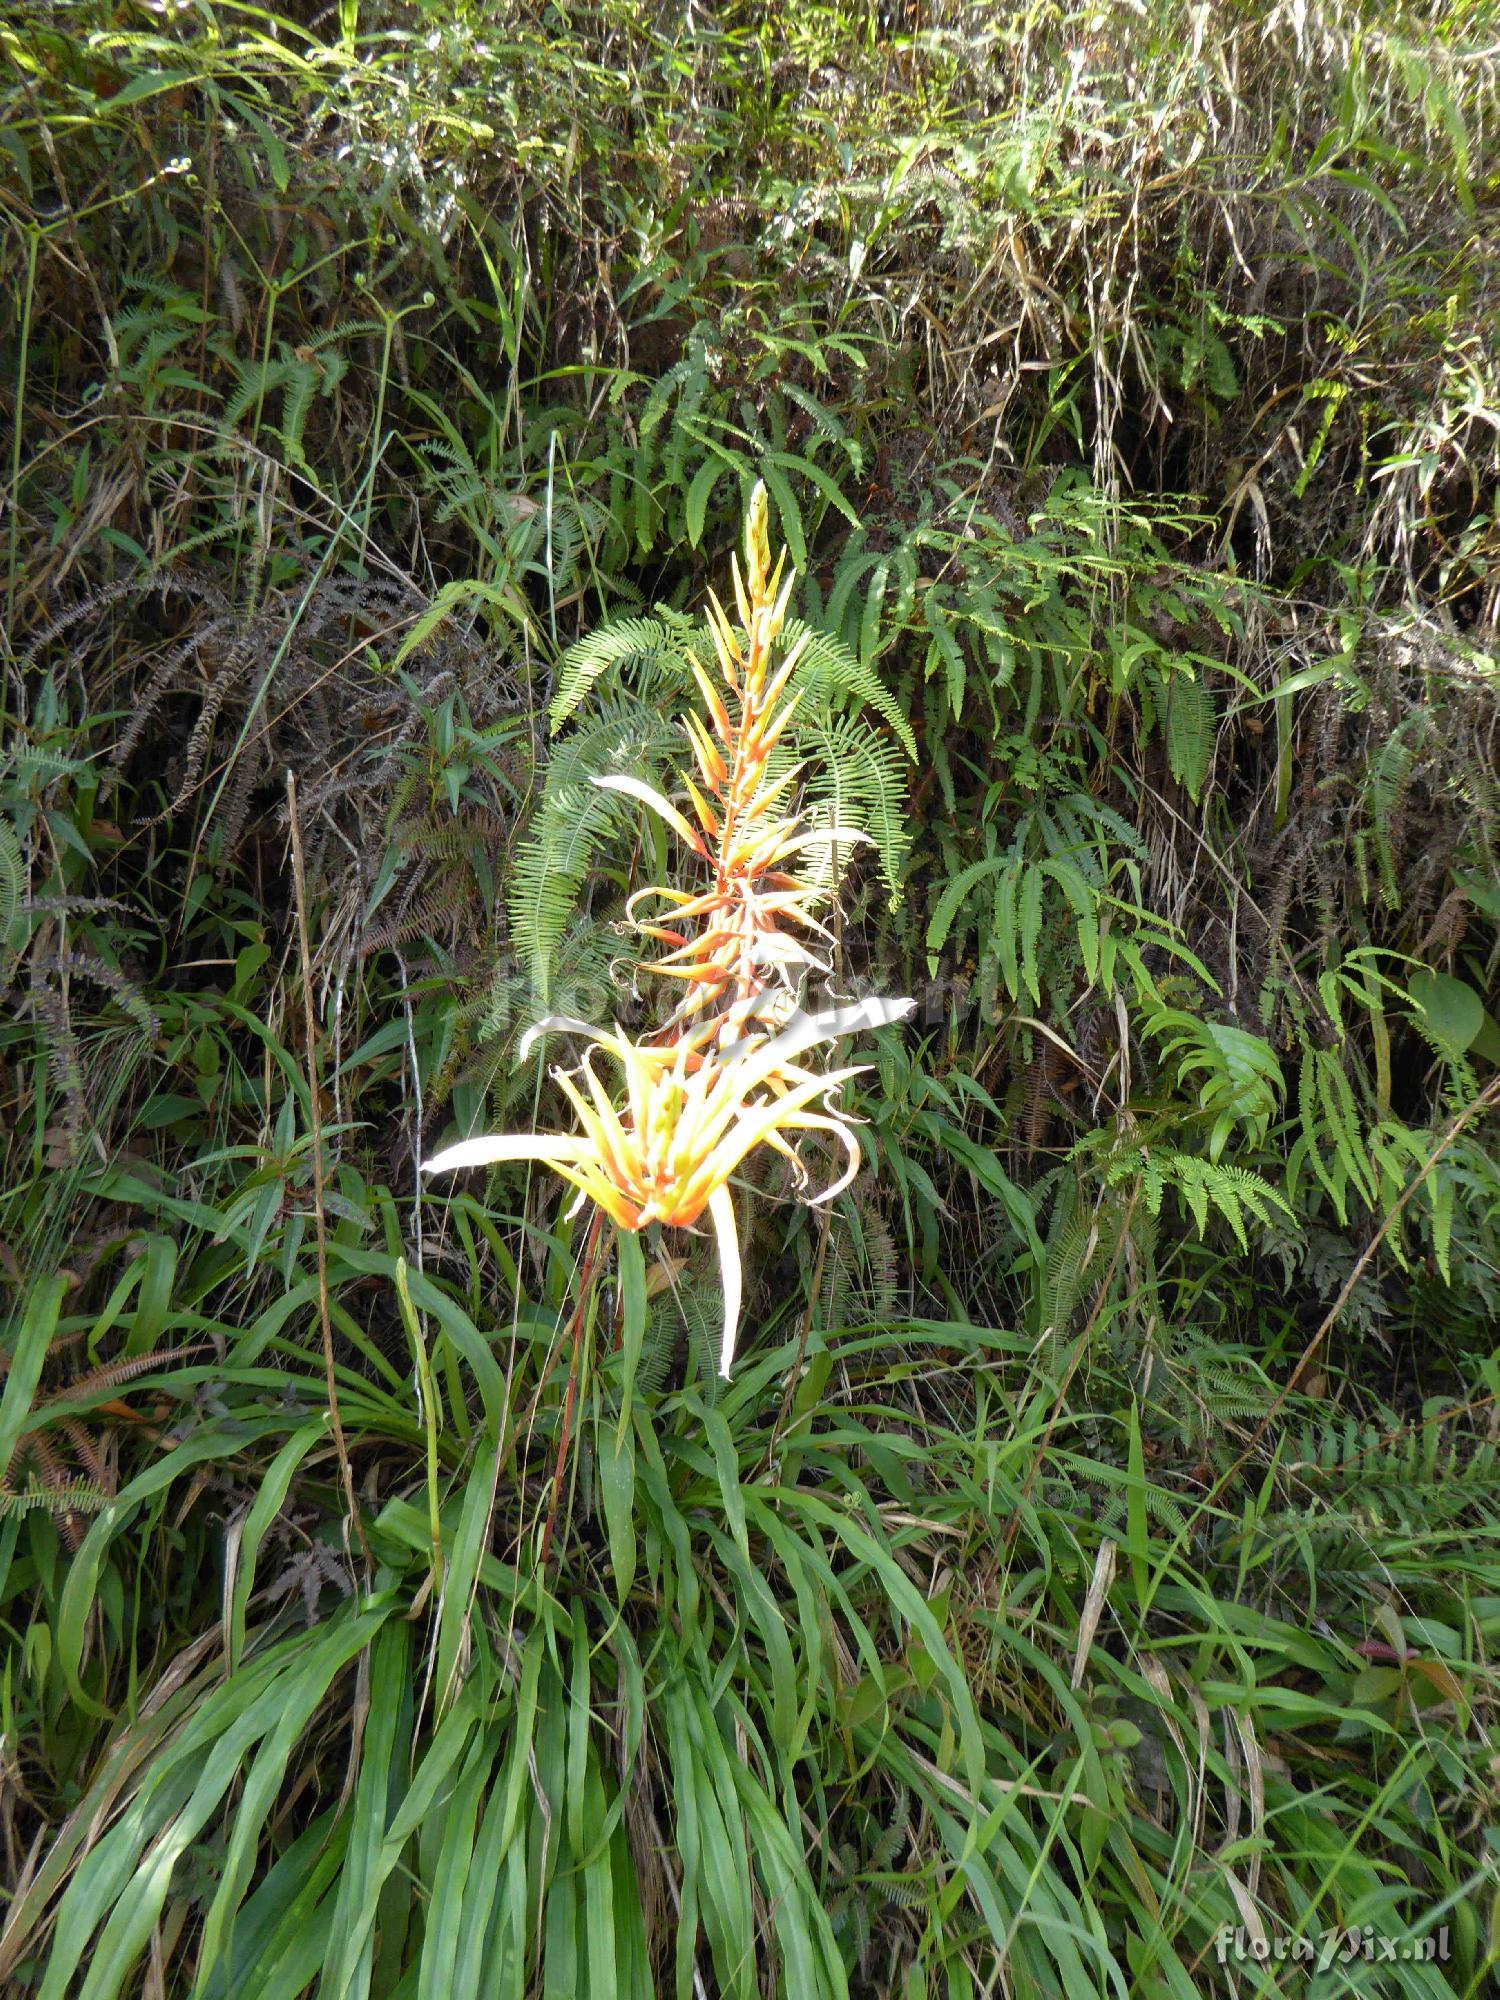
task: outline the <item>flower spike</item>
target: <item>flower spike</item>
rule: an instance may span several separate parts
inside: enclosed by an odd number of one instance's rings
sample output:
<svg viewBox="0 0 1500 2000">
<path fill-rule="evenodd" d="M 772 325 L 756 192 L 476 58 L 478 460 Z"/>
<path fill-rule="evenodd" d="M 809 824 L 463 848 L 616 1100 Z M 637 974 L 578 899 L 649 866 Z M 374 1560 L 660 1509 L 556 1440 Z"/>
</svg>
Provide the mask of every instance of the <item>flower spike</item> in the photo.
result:
<svg viewBox="0 0 1500 2000">
<path fill-rule="evenodd" d="M 911 1000 L 871 1000 L 808 1015 L 795 1004 L 794 979 L 829 968 L 807 940 L 834 940 L 816 912 L 832 893 L 831 880 L 797 874 L 791 862 L 811 849 L 848 847 L 868 837 L 854 828 L 809 826 L 801 811 L 786 805 L 803 767 L 768 778 L 770 754 L 796 713 L 800 696 L 787 690 L 807 642 L 805 634 L 771 667 L 794 582 L 783 550 L 772 567 L 767 493 L 758 482 L 747 509 L 743 555 L 730 565 L 740 632 L 710 591 L 707 619 L 723 693 L 696 657 L 688 660 L 707 718 L 689 712 L 683 720 L 697 775 L 680 774 L 691 818 L 653 787 L 631 776 L 596 776 L 595 786 L 638 800 L 674 830 L 706 876 L 697 889 L 647 886 L 629 896 L 625 915 L 639 934 L 668 949 L 640 967 L 680 982 L 684 997 L 664 1029 L 639 1041 L 560 1015 L 539 1021 L 522 1042 L 523 1053 L 542 1033 L 581 1034 L 588 1042 L 575 1069 L 552 1072 L 578 1123 L 576 1132 L 475 1137 L 442 1150 L 422 1166 L 430 1174 L 523 1159 L 544 1164 L 628 1232 L 655 1224 L 692 1229 L 705 1217 L 716 1239 L 724 1306 L 721 1374 L 731 1371 L 743 1294 L 743 1274 L 731 1179 L 754 1150 L 766 1145 L 791 1162 L 799 1193 L 808 1181 L 793 1141 L 812 1132 L 843 1146 L 845 1170 L 808 1201 L 825 1204 L 852 1182 L 861 1160 L 852 1122 L 837 1100 L 854 1068 L 808 1069 L 801 1059 L 821 1045 L 905 1019 Z M 622 1108 L 593 1067 L 598 1055 L 610 1056 L 622 1074 Z M 659 897 L 668 921 L 641 921 L 635 907 L 646 898 Z"/>
</svg>

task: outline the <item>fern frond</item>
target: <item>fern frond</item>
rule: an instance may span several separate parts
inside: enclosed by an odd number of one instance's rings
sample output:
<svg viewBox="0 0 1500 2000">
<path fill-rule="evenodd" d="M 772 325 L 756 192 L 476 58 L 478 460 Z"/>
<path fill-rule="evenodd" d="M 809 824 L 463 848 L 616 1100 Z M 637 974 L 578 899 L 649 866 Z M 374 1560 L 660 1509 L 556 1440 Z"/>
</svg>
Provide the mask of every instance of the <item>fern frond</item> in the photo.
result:
<svg viewBox="0 0 1500 2000">
<path fill-rule="evenodd" d="M 1097 1247 L 1093 1218 L 1086 1208 L 1074 1201 L 1069 1211 L 1054 1216 L 1052 1229 L 1049 1233 L 1046 1284 L 1048 1319 L 1054 1328 L 1066 1327 L 1082 1294 L 1088 1268 L 1096 1259 Z"/>
<path fill-rule="evenodd" d="M 52 1486 L 33 1483 L 19 1490 L 0 1487 L 0 1519 L 42 1509 L 54 1513 L 96 1513 L 108 1504 L 109 1496 L 97 1485 L 82 1480 Z"/>
<path fill-rule="evenodd" d="M 1267 1224 L 1275 1211 L 1291 1213 L 1287 1199 L 1259 1175 L 1250 1170 L 1167 1149 L 1137 1146 L 1120 1153 L 1105 1169 L 1108 1185 L 1141 1173 L 1146 1207 L 1151 1215 L 1159 1214 L 1166 1189 L 1177 1193 L 1201 1236 L 1207 1233 L 1211 1212 L 1228 1221 L 1242 1249 L 1248 1253 L 1249 1245 L 1244 1226 L 1246 1214 Z"/>
<path fill-rule="evenodd" d="M 907 808 L 908 772 L 897 747 L 857 717 L 845 717 L 831 724 L 798 731 L 796 746 L 799 752 L 808 741 L 817 746 L 817 761 L 808 788 L 807 807 L 812 825 L 846 826 L 867 833 L 876 845 L 882 878 L 894 904 L 902 898 L 901 874 L 914 834 Z"/>
<path fill-rule="evenodd" d="M 623 677 L 659 663 L 678 679 L 685 679 L 689 671 L 685 652 L 674 634 L 657 618 L 635 618 L 617 621 L 585 636 L 568 649 L 559 665 L 557 686 L 549 710 L 549 724 L 553 735 L 578 710 L 597 682 L 609 672 Z"/>
<path fill-rule="evenodd" d="M 278 435 L 290 464 L 306 465 L 302 441 L 309 406 L 320 379 L 319 369 L 311 361 L 298 361 L 288 365 L 282 395 L 282 420 Z"/>
<path fill-rule="evenodd" d="M 559 941 L 578 908 L 581 889 L 607 837 L 624 817 L 620 798 L 589 783 L 595 773 L 612 772 L 650 780 L 677 737 L 669 721 L 641 703 L 617 697 L 602 707 L 555 751 L 547 771 L 541 801 L 515 854 L 508 897 L 510 937 L 530 976 L 536 1001 L 545 1004 L 550 999 L 552 966 Z"/>
<path fill-rule="evenodd" d="M 1193 679 L 1180 672 L 1171 676 L 1164 693 L 1168 764 L 1174 778 L 1185 787 L 1195 805 L 1200 800 L 1212 757 L 1216 716 L 1212 693 L 1201 679 Z"/>
<path fill-rule="evenodd" d="M 286 364 L 280 360 L 256 360 L 237 364 L 240 384 L 226 402 L 221 419 L 227 430 L 239 424 L 252 407 L 262 405 L 269 394 L 283 386 L 288 372 Z"/>
<path fill-rule="evenodd" d="M 918 753 L 910 722 L 871 664 L 863 663 L 843 641 L 827 631 L 812 628 L 795 619 L 788 619 L 784 635 L 789 648 L 805 638 L 806 642 L 793 679 L 793 686 L 804 693 L 804 714 L 816 713 L 819 704 L 832 716 L 842 707 L 871 708 L 888 724 L 913 762 Z"/>
<path fill-rule="evenodd" d="M 39 970 L 76 975 L 109 992 L 135 1023 L 146 1040 L 154 1043 L 160 1031 L 159 1020 L 137 987 L 116 969 L 91 953 L 78 951 L 62 954 L 38 954 L 33 961 Z"/>
<path fill-rule="evenodd" d="M 21 846 L 13 826 L 7 818 L 0 817 L 0 951 L 9 944 L 11 928 L 16 917 L 25 883 L 25 867 Z"/>
<path fill-rule="evenodd" d="M 141 1376 L 169 1365 L 178 1365 L 194 1355 L 208 1351 L 213 1343 L 201 1341 L 171 1350 L 160 1350 L 103 1365 L 74 1380 L 48 1401 L 69 1402 L 100 1394 L 106 1394 Z"/>
</svg>

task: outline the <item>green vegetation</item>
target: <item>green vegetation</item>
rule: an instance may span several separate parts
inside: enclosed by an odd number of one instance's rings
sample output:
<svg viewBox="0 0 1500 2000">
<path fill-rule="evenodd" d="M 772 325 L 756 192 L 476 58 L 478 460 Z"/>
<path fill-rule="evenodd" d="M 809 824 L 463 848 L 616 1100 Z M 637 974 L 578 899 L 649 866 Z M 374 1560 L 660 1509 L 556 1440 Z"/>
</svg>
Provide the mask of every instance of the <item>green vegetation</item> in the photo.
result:
<svg viewBox="0 0 1500 2000">
<path fill-rule="evenodd" d="M 0 1144 L 0 1992 L 34 2000 L 828 1996 L 1482 1995 L 1500 1963 L 1500 1354 L 1500 754 L 1500 34 L 1493 6 L 1350 0 L 1053 3 L 346 0 L 276 14 L 238 0 L 11 0 L 0 8 Z M 853 1047 L 861 1174 L 829 1208 L 796 1202 L 792 1163 L 759 1151 L 737 1176 L 744 1301 L 731 1380 L 712 1234 L 600 1231 L 534 1163 L 433 1181 L 417 1163 L 467 1133 L 571 1130 L 543 1014 L 649 1035 L 673 1002 L 634 970 L 633 891 L 694 878 L 686 844 L 604 774 L 672 787 L 704 624 L 758 478 L 800 581 L 802 809 L 870 839 L 823 866 L 839 994 L 916 995 L 918 1013 Z M 805 1134 L 815 1186 L 842 1162 Z"/>
</svg>

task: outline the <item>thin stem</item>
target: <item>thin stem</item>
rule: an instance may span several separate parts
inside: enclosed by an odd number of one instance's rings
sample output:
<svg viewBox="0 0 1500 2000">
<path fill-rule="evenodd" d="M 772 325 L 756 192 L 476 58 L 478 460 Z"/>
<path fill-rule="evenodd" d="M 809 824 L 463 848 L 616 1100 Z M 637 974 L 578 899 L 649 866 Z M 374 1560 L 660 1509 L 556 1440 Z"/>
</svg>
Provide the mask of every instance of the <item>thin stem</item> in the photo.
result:
<svg viewBox="0 0 1500 2000">
<path fill-rule="evenodd" d="M 349 1517 L 366 1563 L 370 1563 L 370 1552 L 357 1499 L 338 1402 L 328 1286 L 325 1197 L 319 1086 L 316 1051 L 316 1026 L 312 995 L 312 973 L 306 910 L 305 869 L 294 775 L 289 769 L 286 775 L 298 938 L 303 992 L 306 1068 L 309 1095 L 319 1319 L 330 1420 Z"/>
<path fill-rule="evenodd" d="M 19 493 L 23 447 L 24 405 L 28 368 L 29 345 L 40 237 L 40 231 L 33 229 L 29 236 L 24 300 L 21 320 L 9 504 L 9 544 L 5 626 L 6 646 L 10 649 L 19 548 Z"/>
</svg>

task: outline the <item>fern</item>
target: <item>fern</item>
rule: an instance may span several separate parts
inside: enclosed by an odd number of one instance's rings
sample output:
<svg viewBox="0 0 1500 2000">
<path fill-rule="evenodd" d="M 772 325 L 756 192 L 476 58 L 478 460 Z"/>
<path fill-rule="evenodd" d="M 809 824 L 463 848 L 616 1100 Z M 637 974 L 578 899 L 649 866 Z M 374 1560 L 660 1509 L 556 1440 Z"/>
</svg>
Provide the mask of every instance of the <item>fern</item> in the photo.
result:
<svg viewBox="0 0 1500 2000">
<path fill-rule="evenodd" d="M 652 779 L 678 739 L 669 721 L 645 705 L 617 697 L 604 704 L 554 754 L 547 771 L 542 797 L 527 836 L 518 846 L 507 897 L 511 940 L 530 976 L 535 1000 L 544 1006 L 550 998 L 552 968 L 558 942 L 577 911 L 582 888 L 610 833 L 624 822 L 627 810 L 619 796 L 594 788 L 589 779 L 604 771 Z"/>
<path fill-rule="evenodd" d="M 1305 1049 L 1299 1071 L 1298 1094 L 1299 1135 L 1287 1159 L 1287 1190 L 1295 1196 L 1305 1162 L 1332 1202 L 1340 1224 L 1347 1224 L 1351 1191 L 1365 1207 L 1373 1204 L 1376 1190 L 1369 1169 L 1368 1138 L 1338 1051 L 1311 1047 Z"/>
<path fill-rule="evenodd" d="M 7 759 L 11 773 L 19 788 L 25 790 L 40 788 L 61 779 L 79 777 L 90 769 L 88 759 L 71 757 L 42 745 L 21 743 L 8 748 Z"/>
<path fill-rule="evenodd" d="M 41 1510 L 53 1513 L 96 1513 L 108 1504 L 109 1496 L 97 1485 L 82 1480 L 51 1485 L 32 1483 L 18 1490 L 0 1487 L 0 1520 L 16 1515 Z"/>
<path fill-rule="evenodd" d="M 1241 1349 L 1222 1344 L 1192 1325 L 1166 1329 L 1166 1355 L 1148 1346 L 1139 1390 L 1143 1398 L 1150 1394 L 1152 1410 L 1175 1426 L 1183 1448 L 1192 1452 L 1212 1452 L 1221 1442 L 1224 1431 L 1262 1416 L 1275 1392 L 1263 1368 Z"/>
<path fill-rule="evenodd" d="M 1461 1537 L 1492 1520 L 1500 1503 L 1500 1449 L 1493 1440 L 1476 1437 L 1465 1420 L 1466 1413 L 1429 1401 L 1417 1422 L 1402 1420 L 1390 1412 L 1303 1425 L 1291 1436 L 1282 1467 L 1299 1501 L 1267 1511 L 1253 1530 L 1255 1563 L 1266 1568 L 1282 1593 L 1315 1609 L 1334 1601 L 1388 1600 L 1395 1568 L 1407 1557 L 1416 1577 L 1430 1577 L 1433 1547 L 1441 1538 Z M 1372 1542 L 1378 1543 L 1380 1560 L 1372 1560 Z"/>
<path fill-rule="evenodd" d="M 1098 1260 L 1099 1234 L 1095 1218 L 1076 1198 L 1076 1188 L 1071 1199 L 1055 1206 L 1047 1243 L 1046 1284 L 1047 1320 L 1054 1328 L 1067 1326 L 1082 1295 L 1088 1271 Z"/>
<path fill-rule="evenodd" d="M 262 407 L 266 396 L 286 385 L 288 370 L 283 360 L 256 360 L 235 363 L 239 379 L 238 386 L 226 402 L 222 417 L 225 427 L 231 429 L 237 426 L 251 409 Z"/>
<path fill-rule="evenodd" d="M 859 718 L 847 717 L 833 723 L 799 730 L 795 748 L 814 748 L 817 757 L 810 775 L 806 805 L 812 825 L 853 827 L 869 834 L 877 849 L 882 879 L 893 903 L 900 902 L 902 869 L 910 848 L 913 832 L 907 809 L 908 773 L 898 750 Z"/>
<path fill-rule="evenodd" d="M 568 649 L 560 663 L 556 688 L 548 713 L 553 734 L 580 708 L 598 682 L 609 673 L 623 678 L 648 671 L 655 665 L 664 665 L 674 679 L 685 680 L 688 673 L 686 655 L 678 634 L 657 618 L 633 618 L 610 623 L 585 636 Z"/>
<path fill-rule="evenodd" d="M 1397 727 L 1373 755 L 1366 784 L 1366 796 L 1381 885 L 1382 901 L 1393 911 L 1400 903 L 1397 870 L 1403 843 L 1406 800 L 1417 761 L 1417 746 L 1412 739 L 1417 730 L 1426 733 L 1427 719 L 1420 713 Z"/>
<path fill-rule="evenodd" d="M 302 439 L 313 394 L 321 386 L 326 390 L 330 385 L 324 381 L 324 368 L 315 360 L 298 358 L 287 362 L 282 386 L 282 420 L 277 434 L 289 463 L 298 467 L 307 465 Z"/>
<path fill-rule="evenodd" d="M 1173 1191 L 1188 1211 L 1200 1235 L 1206 1235 L 1211 1214 L 1227 1220 L 1244 1252 L 1250 1250 L 1244 1223 L 1247 1215 L 1268 1223 L 1274 1211 L 1291 1212 L 1287 1199 L 1254 1171 L 1169 1149 L 1144 1146 L 1117 1154 L 1105 1170 L 1107 1184 L 1114 1185 L 1139 1172 L 1147 1214 L 1159 1215 L 1166 1191 Z"/>
<path fill-rule="evenodd" d="M 1178 1085 L 1195 1086 L 1201 1111 L 1213 1117 L 1208 1146 L 1209 1160 L 1217 1162 L 1234 1127 L 1243 1124 L 1254 1141 L 1264 1138 L 1285 1088 L 1277 1055 L 1264 1039 L 1228 1023 L 1205 1020 L 1178 1009 L 1160 1007 L 1149 1017 L 1148 1032 L 1167 1037 L 1160 1051 L 1164 1062 L 1175 1056 Z"/>
<path fill-rule="evenodd" d="M 1292 1465 L 1301 1478 L 1348 1510 L 1358 1509 L 1420 1532 L 1486 1513 L 1500 1490 L 1500 1448 L 1494 1441 L 1478 1439 L 1459 1427 L 1462 1411 L 1448 1413 L 1439 1402 L 1426 1407 L 1421 1424 L 1375 1423 L 1350 1417 L 1339 1423 L 1301 1429 Z"/>
<path fill-rule="evenodd" d="M 690 1270 L 681 1272 L 650 1307 L 636 1378 L 637 1388 L 652 1394 L 662 1388 L 684 1351 L 690 1373 L 710 1408 L 716 1403 L 722 1388 L 718 1360 L 723 1328 L 723 1298 L 716 1285 Z"/>
<path fill-rule="evenodd" d="M 802 410 L 819 434 L 847 455 L 852 469 L 857 475 L 862 468 L 864 455 L 858 440 L 851 435 L 836 413 L 794 382 L 784 380 L 779 384 L 780 394 Z"/>
<path fill-rule="evenodd" d="M 885 1223 L 861 1190 L 841 1200 L 838 1224 L 830 1235 L 821 1291 L 822 1325 L 829 1327 L 887 1323 L 896 1310 L 898 1289 L 895 1244 Z"/>
<path fill-rule="evenodd" d="M 0 816 L 0 965 L 4 964 L 4 954 L 16 946 L 11 934 L 17 915 L 26 878 L 24 860 L 20 843 L 15 830 L 8 818 Z"/>
<path fill-rule="evenodd" d="M 1153 673 L 1148 677 L 1166 739 L 1168 765 L 1173 777 L 1182 784 L 1195 804 L 1200 800 L 1212 757 L 1216 716 L 1212 692 L 1200 678 L 1180 669 L 1167 673 Z"/>
<path fill-rule="evenodd" d="M 702 336 L 690 337 L 684 356 L 653 383 L 637 423 L 635 461 L 635 538 L 643 554 L 653 545 L 659 509 L 652 478 L 659 465 L 670 489 L 682 490 L 687 450 L 693 439 L 693 422 L 709 389 L 707 353 Z M 656 450 L 657 435 L 675 396 L 677 405 L 659 463 Z"/>
<path fill-rule="evenodd" d="M 157 1017 L 137 987 L 114 967 L 90 952 L 73 951 L 65 953 L 33 953 L 31 963 L 36 971 L 79 977 L 109 992 L 123 1011 L 134 1021 L 143 1038 L 149 1043 L 154 1042 L 161 1030 Z"/>
<path fill-rule="evenodd" d="M 368 339 L 383 334 L 385 325 L 383 321 L 371 319 L 347 318 L 339 321 L 308 343 L 312 351 L 319 352 L 331 346 L 362 338 Z"/>
<path fill-rule="evenodd" d="M 1055 1455 L 1063 1469 L 1071 1471 L 1084 1489 L 1101 1488 L 1108 1497 L 1097 1515 L 1098 1527 L 1105 1533 L 1124 1524 L 1129 1497 L 1133 1495 L 1143 1503 L 1145 1513 L 1175 1537 L 1187 1538 L 1188 1528 L 1183 1509 L 1173 1496 L 1155 1481 L 1134 1479 L 1126 1470 L 1101 1459 L 1056 1450 Z"/>
<path fill-rule="evenodd" d="M 812 628 L 798 620 L 789 619 L 785 628 L 788 647 L 805 637 L 806 642 L 795 676 L 795 687 L 805 691 L 804 702 L 830 713 L 845 704 L 857 710 L 870 707 L 888 724 L 911 760 L 916 761 L 917 749 L 910 722 L 870 664 L 859 659 L 843 641 L 829 632 Z"/>
</svg>

